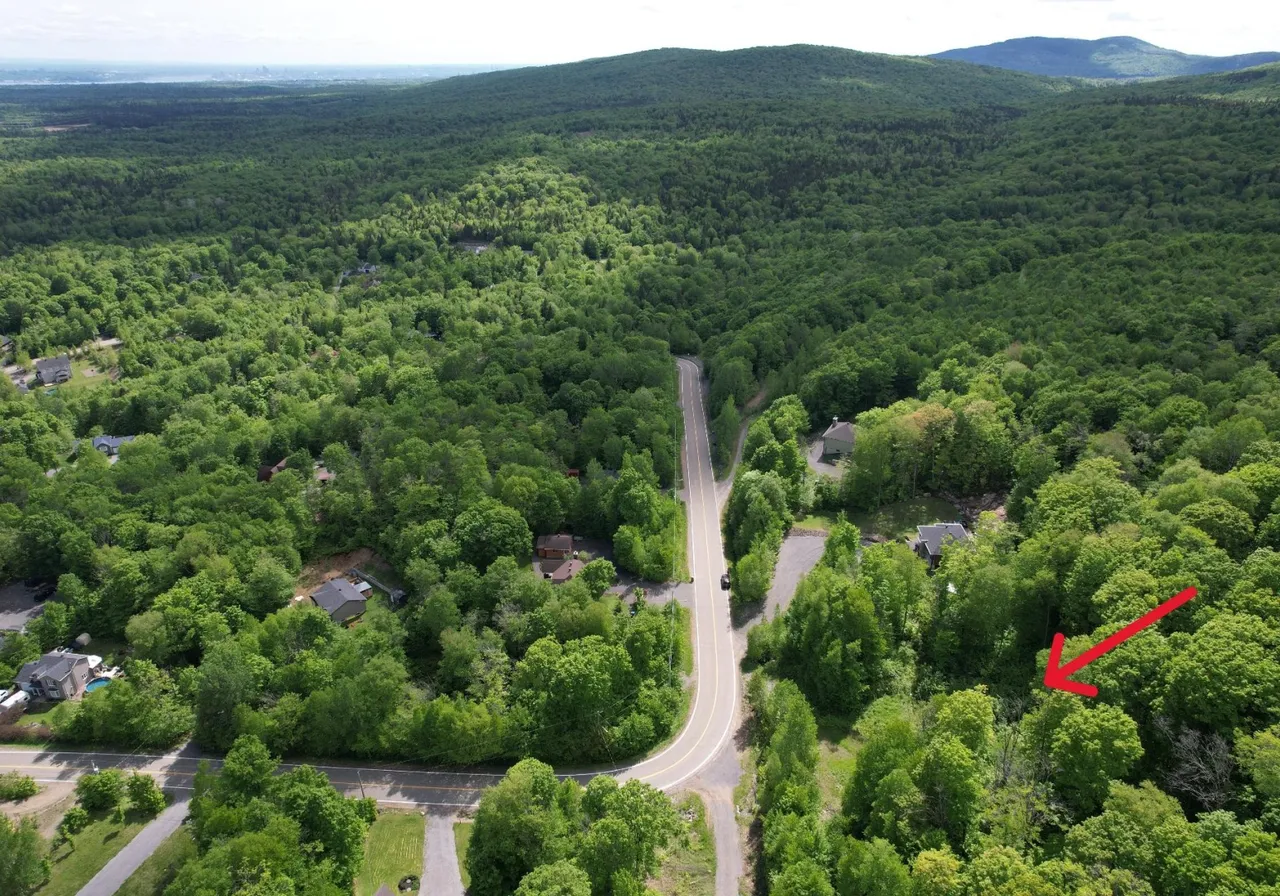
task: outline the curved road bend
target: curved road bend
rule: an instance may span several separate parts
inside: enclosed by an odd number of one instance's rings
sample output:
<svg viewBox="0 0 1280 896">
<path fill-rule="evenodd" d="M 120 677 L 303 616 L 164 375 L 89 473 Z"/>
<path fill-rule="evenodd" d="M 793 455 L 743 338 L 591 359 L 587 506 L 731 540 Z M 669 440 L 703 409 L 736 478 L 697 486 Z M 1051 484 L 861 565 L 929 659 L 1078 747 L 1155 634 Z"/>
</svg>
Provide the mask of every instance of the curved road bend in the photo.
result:
<svg viewBox="0 0 1280 896">
<path fill-rule="evenodd" d="M 680 397 L 684 421 L 683 459 L 686 481 L 690 571 L 693 577 L 694 696 L 685 726 L 672 742 L 655 754 L 636 763 L 603 770 L 572 771 L 567 774 L 584 782 L 599 773 L 610 773 L 624 779 L 636 778 L 663 790 L 676 789 L 700 771 L 730 742 L 738 700 L 738 674 L 727 595 L 718 589 L 720 575 L 726 570 L 720 530 L 719 506 L 711 463 L 700 368 L 690 360 L 678 359 Z M 484 789 L 500 780 L 502 774 L 418 768 L 406 764 L 370 766 L 332 764 L 315 766 L 326 772 L 333 784 L 349 794 L 374 797 L 382 803 L 462 809 L 474 807 Z M 44 783 L 69 782 L 96 768 L 117 767 L 151 773 L 167 788 L 186 791 L 190 786 L 201 757 L 190 748 L 161 755 L 29 749 L 0 746 L 0 772 L 18 770 Z M 285 762 L 285 770 L 296 766 Z"/>
</svg>

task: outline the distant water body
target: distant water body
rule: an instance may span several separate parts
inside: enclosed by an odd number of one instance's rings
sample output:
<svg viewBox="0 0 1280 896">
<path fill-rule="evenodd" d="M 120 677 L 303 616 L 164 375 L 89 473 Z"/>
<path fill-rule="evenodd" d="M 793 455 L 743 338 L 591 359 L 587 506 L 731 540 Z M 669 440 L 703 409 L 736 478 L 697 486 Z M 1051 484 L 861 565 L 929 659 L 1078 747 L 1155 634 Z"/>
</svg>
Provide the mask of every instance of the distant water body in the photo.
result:
<svg viewBox="0 0 1280 896">
<path fill-rule="evenodd" d="M 399 81 L 431 80 L 516 67 L 500 64 L 479 65 L 384 66 L 293 66 L 244 68 L 220 67 L 120 65 L 83 63 L 0 62 L 0 86 L 83 86 L 96 85 L 213 83 L 234 84 L 380 80 Z"/>
</svg>

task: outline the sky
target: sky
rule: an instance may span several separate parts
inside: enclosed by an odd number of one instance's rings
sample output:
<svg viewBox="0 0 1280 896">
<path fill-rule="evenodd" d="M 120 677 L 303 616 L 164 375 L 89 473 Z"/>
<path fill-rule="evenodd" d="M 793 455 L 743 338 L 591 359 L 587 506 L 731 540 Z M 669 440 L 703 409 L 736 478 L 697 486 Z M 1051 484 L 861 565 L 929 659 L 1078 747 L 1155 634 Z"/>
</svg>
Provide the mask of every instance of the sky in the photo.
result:
<svg viewBox="0 0 1280 896">
<path fill-rule="evenodd" d="M 1280 49 L 1280 16 L 1267 0 L 945 0 L 482 0 L 153 0 L 0 0 L 0 59 L 218 63 L 243 65 L 326 64 L 544 64 L 672 46 L 711 49 L 806 43 L 840 46 L 864 51 L 920 55 L 1025 36 L 1094 38 L 1127 34 L 1184 52 L 1219 55 Z"/>
</svg>

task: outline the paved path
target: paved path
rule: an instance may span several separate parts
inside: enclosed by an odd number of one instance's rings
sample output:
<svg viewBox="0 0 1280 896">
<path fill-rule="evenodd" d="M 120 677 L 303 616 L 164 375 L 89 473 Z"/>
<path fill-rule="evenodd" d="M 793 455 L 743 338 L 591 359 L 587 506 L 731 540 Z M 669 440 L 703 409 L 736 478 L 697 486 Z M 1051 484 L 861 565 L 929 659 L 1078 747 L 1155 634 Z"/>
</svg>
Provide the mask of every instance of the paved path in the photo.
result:
<svg viewBox="0 0 1280 896">
<path fill-rule="evenodd" d="M 178 829 L 187 815 L 189 798 L 184 796 L 163 811 L 117 854 L 79 891 L 78 896 L 112 896 L 150 855 L 172 834 Z"/>
<path fill-rule="evenodd" d="M 420 896 L 464 896 L 464 890 L 457 860 L 454 830 L 454 818 L 451 812 L 433 812 L 428 815 L 423 852 L 423 874 L 421 879 Z"/>
</svg>

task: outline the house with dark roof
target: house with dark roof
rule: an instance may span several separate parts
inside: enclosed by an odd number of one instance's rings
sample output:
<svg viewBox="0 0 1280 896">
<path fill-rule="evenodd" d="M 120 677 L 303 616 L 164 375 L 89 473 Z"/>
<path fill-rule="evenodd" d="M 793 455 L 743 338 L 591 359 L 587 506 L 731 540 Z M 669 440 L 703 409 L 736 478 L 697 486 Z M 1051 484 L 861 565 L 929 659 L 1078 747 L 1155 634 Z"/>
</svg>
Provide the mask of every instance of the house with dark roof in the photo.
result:
<svg viewBox="0 0 1280 896">
<path fill-rule="evenodd" d="M 17 684 L 34 699 L 49 700 L 75 699 L 83 695 L 87 684 L 98 674 L 102 666 L 102 659 L 96 656 L 73 653 L 61 648 L 46 654 L 39 659 L 24 665 L 17 676 Z"/>
<path fill-rule="evenodd" d="M 257 477 L 258 481 L 265 482 L 269 482 L 273 476 L 287 468 L 287 457 L 272 465 L 263 465 L 259 467 Z"/>
<path fill-rule="evenodd" d="M 107 435 L 95 437 L 91 440 L 91 445 L 93 449 L 98 451 L 109 457 L 113 457 L 118 455 L 121 445 L 125 443 L 131 442 L 136 438 L 133 436 L 124 436 L 122 437 Z"/>
<path fill-rule="evenodd" d="M 832 423 L 823 434 L 822 439 L 824 456 L 841 457 L 851 454 L 854 443 L 854 428 L 852 422 L 842 421 L 834 417 Z"/>
<path fill-rule="evenodd" d="M 928 563 L 930 571 L 935 569 L 940 561 L 943 547 L 949 543 L 956 542 L 963 543 L 971 540 L 971 536 L 963 524 L 956 521 L 917 526 L 917 537 L 909 543 L 915 553 Z"/>
<path fill-rule="evenodd" d="M 544 578 L 550 579 L 553 584 L 562 584 L 577 575 L 586 566 L 583 561 L 576 559 L 567 559 L 557 562 L 553 561 L 541 564 L 541 568 Z"/>
<path fill-rule="evenodd" d="M 571 556 L 573 551 L 573 540 L 571 535 L 565 534 L 539 536 L 535 542 L 536 554 L 539 558 L 552 559 L 565 559 Z"/>
<path fill-rule="evenodd" d="M 364 613 L 367 605 L 367 598 L 354 584 L 343 578 L 335 578 L 325 583 L 310 596 L 312 603 L 324 610 L 334 622 L 341 624 L 358 617 Z"/>
<path fill-rule="evenodd" d="M 53 358 L 35 360 L 36 374 L 36 382 L 41 385 L 55 385 L 69 381 L 72 376 L 72 367 L 69 355 L 64 353 Z"/>
</svg>

